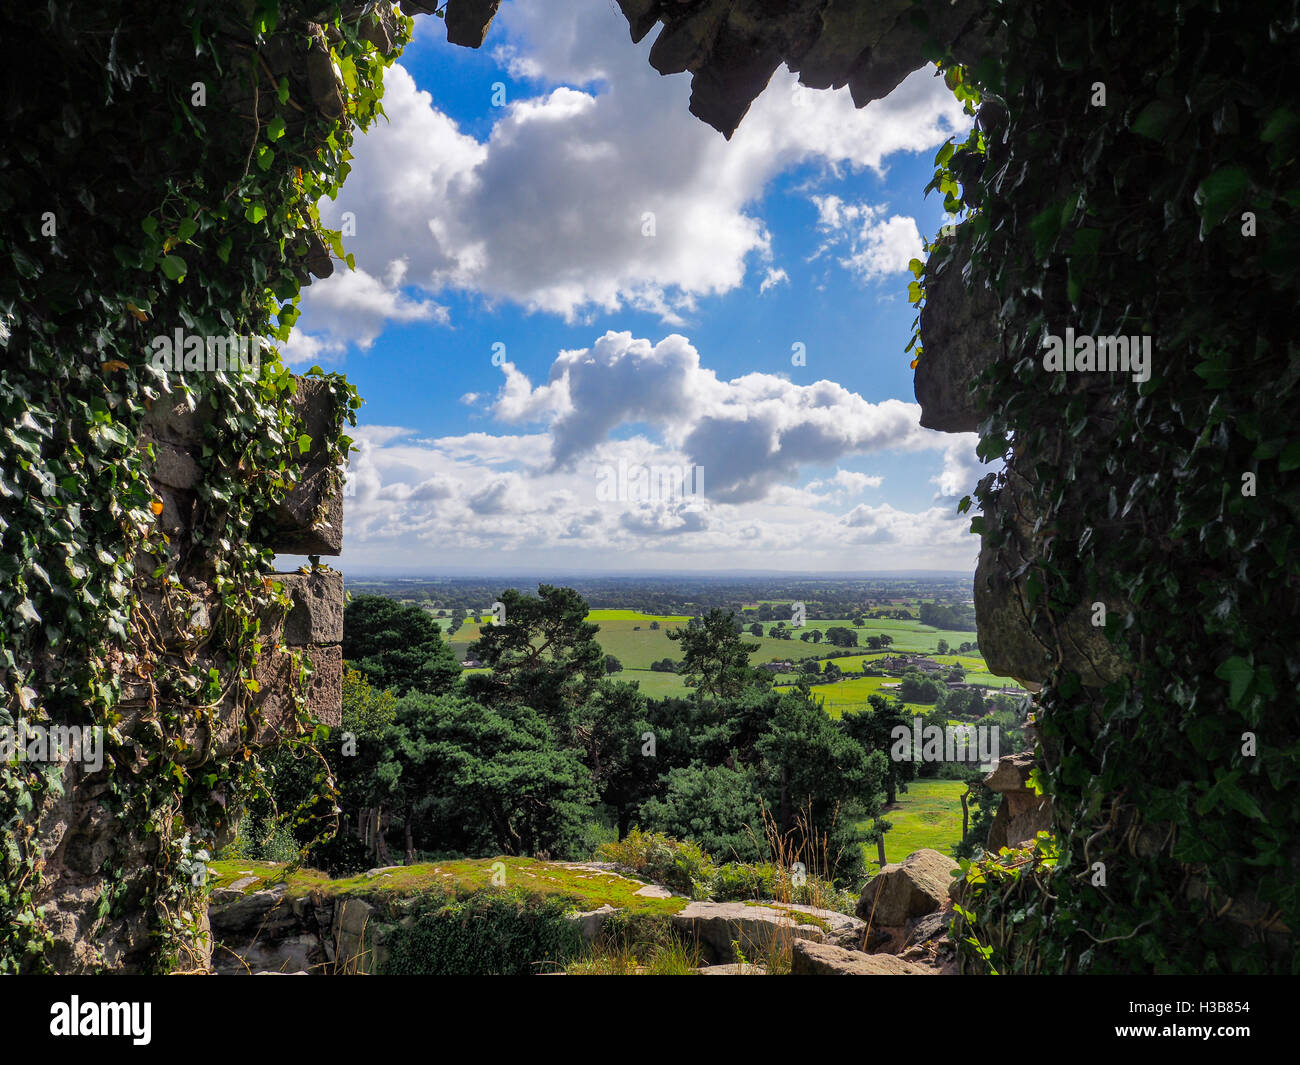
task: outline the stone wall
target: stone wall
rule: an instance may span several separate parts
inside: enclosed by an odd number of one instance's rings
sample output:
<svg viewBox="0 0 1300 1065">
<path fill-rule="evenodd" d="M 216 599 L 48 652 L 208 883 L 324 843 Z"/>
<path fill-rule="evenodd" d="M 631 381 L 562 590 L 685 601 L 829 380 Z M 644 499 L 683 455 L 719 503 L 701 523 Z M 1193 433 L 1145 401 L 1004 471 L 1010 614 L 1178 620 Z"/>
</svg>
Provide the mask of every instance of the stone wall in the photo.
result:
<svg viewBox="0 0 1300 1065">
<path fill-rule="evenodd" d="M 158 856 L 154 839 L 124 839 L 109 800 L 109 767 L 94 771 L 73 760 L 62 766 L 62 795 L 47 791 L 33 816 L 45 871 L 37 903 L 43 906 L 56 941 L 48 957 L 56 972 L 137 971 L 148 963 L 150 948 L 146 907 L 130 902 L 145 888 L 147 868 Z M 146 418 L 138 443 L 154 453 L 150 486 L 163 507 L 157 519 L 180 584 L 167 592 L 148 577 L 139 577 L 133 621 L 136 645 L 146 638 L 153 649 L 221 668 L 227 660 L 213 630 L 222 608 L 210 585 L 210 560 L 190 538 L 200 478 L 198 457 L 204 436 L 204 415 L 183 405 L 157 404 Z M 241 735 L 240 723 L 251 716 L 261 720 L 250 742 L 270 745 L 295 727 L 290 650 L 304 650 L 314 672 L 305 687 L 307 703 L 314 716 L 331 727 L 341 723 L 343 582 L 337 570 L 276 574 L 292 603 L 261 618 L 266 643 L 257 674 L 260 686 L 249 707 L 228 694 L 215 716 L 222 724 L 215 730 L 196 725 L 186 738 L 193 751 L 186 758 L 195 766 L 210 756 L 225 758 L 251 738 Z M 342 544 L 342 500 L 334 476 L 319 461 L 320 443 L 338 429 L 325 423 L 332 407 L 319 379 L 301 379 L 295 402 L 315 445 L 302 459 L 297 485 L 275 519 L 275 534 L 267 546 L 286 553 L 338 554 Z M 158 697 L 150 676 L 136 671 L 132 655 L 119 660 L 123 749 L 130 751 L 140 730 L 147 728 Z M 102 868 L 108 860 L 125 869 L 123 916 L 97 921 L 101 895 L 111 887 Z M 204 968 L 210 947 L 197 941 L 188 967 Z M 150 574 L 157 562 L 143 554 L 137 558 L 137 574 Z"/>
</svg>

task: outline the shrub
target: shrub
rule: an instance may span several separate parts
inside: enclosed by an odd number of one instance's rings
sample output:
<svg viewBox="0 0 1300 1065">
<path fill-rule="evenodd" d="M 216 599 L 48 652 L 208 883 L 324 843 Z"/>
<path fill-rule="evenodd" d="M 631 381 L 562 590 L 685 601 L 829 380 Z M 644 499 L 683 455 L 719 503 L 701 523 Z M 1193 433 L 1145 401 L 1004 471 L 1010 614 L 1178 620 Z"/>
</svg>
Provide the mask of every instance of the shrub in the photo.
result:
<svg viewBox="0 0 1300 1065">
<path fill-rule="evenodd" d="M 615 863 L 633 872 L 694 898 L 706 898 L 712 889 L 715 869 L 712 859 L 696 843 L 679 841 L 667 836 L 634 828 L 623 841 L 604 844 L 597 851 L 597 859 Z"/>
<path fill-rule="evenodd" d="M 528 975 L 564 965 L 582 952 L 581 935 L 576 923 L 565 915 L 573 909 L 574 900 L 563 896 L 543 896 L 514 891 L 486 890 L 455 899 L 434 899 L 428 909 L 416 916 L 412 926 L 395 928 L 389 940 L 389 955 L 380 969 L 384 975 Z"/>
</svg>

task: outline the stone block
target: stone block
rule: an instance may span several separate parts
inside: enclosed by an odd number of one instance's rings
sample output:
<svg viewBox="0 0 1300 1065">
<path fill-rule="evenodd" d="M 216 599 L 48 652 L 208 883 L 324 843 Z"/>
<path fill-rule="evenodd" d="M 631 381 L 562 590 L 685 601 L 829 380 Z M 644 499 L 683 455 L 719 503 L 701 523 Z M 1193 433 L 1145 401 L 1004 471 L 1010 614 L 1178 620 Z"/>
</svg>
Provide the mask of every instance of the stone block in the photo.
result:
<svg viewBox="0 0 1300 1065">
<path fill-rule="evenodd" d="M 343 636 L 343 610 L 344 606 L 343 577 L 342 572 L 319 570 L 310 574 L 295 573 L 275 575 L 275 580 L 282 582 L 294 603 L 285 620 L 283 632 L 283 641 L 292 646 L 341 643 Z"/>
<path fill-rule="evenodd" d="M 264 653 L 255 675 L 260 687 L 258 696 L 264 722 L 256 737 L 256 742 L 266 745 L 294 733 L 292 687 L 295 679 L 290 653 L 273 650 Z M 316 718 L 332 728 L 341 725 L 342 654 L 340 646 L 312 646 L 296 649 L 305 651 L 314 673 L 308 680 L 306 694 L 308 707 Z"/>
</svg>

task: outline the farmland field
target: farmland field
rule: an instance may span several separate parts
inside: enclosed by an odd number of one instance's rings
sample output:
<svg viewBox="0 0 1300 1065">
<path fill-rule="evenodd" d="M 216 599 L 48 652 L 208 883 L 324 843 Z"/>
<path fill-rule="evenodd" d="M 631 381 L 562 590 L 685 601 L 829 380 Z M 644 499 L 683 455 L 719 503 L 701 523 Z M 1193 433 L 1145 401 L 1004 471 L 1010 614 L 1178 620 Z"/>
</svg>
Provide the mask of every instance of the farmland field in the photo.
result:
<svg viewBox="0 0 1300 1065">
<path fill-rule="evenodd" d="M 907 792 L 900 794 L 898 803 L 886 809 L 885 816 L 892 826 L 885 836 L 886 860 L 891 863 L 900 862 L 915 850 L 933 849 L 950 856 L 961 839 L 962 817 L 959 797 L 967 786 L 959 780 L 920 780 L 909 783 Z M 865 845 L 864 850 L 869 866 L 878 868 L 875 845 Z"/>
<path fill-rule="evenodd" d="M 648 614 L 628 609 L 599 609 L 588 612 L 587 620 L 600 626 L 598 639 L 604 651 L 617 657 L 624 670 L 613 677 L 619 681 L 639 681 L 641 691 L 652 698 L 687 695 L 688 690 L 675 674 L 649 671 L 650 663 L 666 658 L 680 660 L 680 645 L 668 639 L 667 630 L 685 626 L 690 619 L 685 615 Z M 874 660 L 896 652 L 934 652 L 941 638 L 954 646 L 972 640 L 974 633 L 939 630 L 915 621 L 869 620 L 863 628 L 855 630 L 863 643 L 868 635 L 889 634 L 894 641 L 888 651 L 869 652 L 833 660 L 844 672 L 858 672 Z M 814 686 L 814 692 L 825 701 L 826 711 L 833 717 L 865 707 L 868 696 L 897 683 L 896 677 L 853 678 L 834 684 Z M 750 658 L 752 665 L 824 654 L 833 649 L 830 644 L 752 636 L 747 632 L 742 634 L 744 641 L 760 645 Z M 967 670 L 967 682 L 995 688 L 1015 682 L 989 675 L 979 655 L 946 655 L 934 659 L 943 664 L 959 663 Z M 479 637 L 481 625 L 472 619 L 448 639 L 459 658 L 464 659 L 469 645 Z M 838 626 L 852 628 L 850 619 L 811 620 L 800 631 Z M 778 683 L 792 683 L 793 675 L 782 674 Z M 764 622 L 765 633 L 776 622 Z M 651 622 L 658 622 L 659 629 L 650 629 Z M 447 618 L 439 619 L 446 629 Z"/>
</svg>

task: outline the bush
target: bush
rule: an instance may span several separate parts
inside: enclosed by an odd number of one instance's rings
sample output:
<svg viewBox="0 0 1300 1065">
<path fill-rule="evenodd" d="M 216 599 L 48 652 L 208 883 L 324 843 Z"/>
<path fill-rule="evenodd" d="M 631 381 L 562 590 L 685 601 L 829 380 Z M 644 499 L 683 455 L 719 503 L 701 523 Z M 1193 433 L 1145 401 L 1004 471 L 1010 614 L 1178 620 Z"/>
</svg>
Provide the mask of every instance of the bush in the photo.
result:
<svg viewBox="0 0 1300 1065">
<path fill-rule="evenodd" d="M 713 886 L 715 867 L 711 858 L 696 843 L 679 841 L 667 836 L 634 828 L 622 841 L 602 845 L 597 852 L 598 860 L 612 862 L 640 875 L 694 898 L 707 897 Z"/>
<path fill-rule="evenodd" d="M 776 869 L 770 864 L 746 864 L 730 862 L 717 867 L 714 879 L 713 898 L 720 901 L 771 899 L 776 895 Z"/>
<path fill-rule="evenodd" d="M 300 846 L 288 824 L 281 820 L 246 817 L 240 821 L 235 840 L 219 851 L 217 856 L 219 860 L 236 859 L 289 863 L 298 863 L 301 858 Z"/>
<path fill-rule="evenodd" d="M 389 940 L 390 953 L 382 967 L 383 975 L 529 975 L 560 967 L 581 954 L 582 942 L 578 925 L 565 915 L 573 909 L 574 900 L 563 896 L 543 896 L 514 891 L 486 890 L 459 898 L 435 900 L 430 908 L 417 916 L 410 928 L 396 927 Z"/>
</svg>

